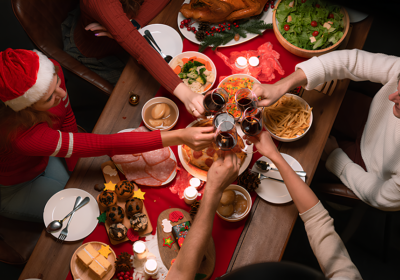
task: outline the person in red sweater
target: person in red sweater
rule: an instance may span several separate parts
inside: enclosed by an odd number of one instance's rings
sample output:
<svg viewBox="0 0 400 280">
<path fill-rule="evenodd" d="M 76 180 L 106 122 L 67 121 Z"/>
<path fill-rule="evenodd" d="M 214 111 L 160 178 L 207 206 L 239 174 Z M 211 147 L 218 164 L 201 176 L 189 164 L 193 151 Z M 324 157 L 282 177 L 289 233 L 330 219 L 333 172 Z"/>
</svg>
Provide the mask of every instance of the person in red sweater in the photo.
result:
<svg viewBox="0 0 400 280">
<path fill-rule="evenodd" d="M 196 150 L 206 148 L 214 138 L 212 128 L 187 128 L 182 130 L 124 133 L 105 135 L 100 135 L 88 133 L 78 133 L 75 119 L 65 85 L 63 73 L 59 64 L 37 51 L 7 49 L 0 53 L 0 125 L 1 129 L 0 140 L 0 215 L 15 219 L 41 221 L 45 204 L 50 197 L 64 187 L 69 178 L 69 171 L 72 171 L 78 158 L 133 153 L 140 153 L 173 145 L 186 144 Z"/>
<path fill-rule="evenodd" d="M 166 89 L 175 95 L 184 103 L 187 110 L 196 117 L 204 115 L 203 96 L 191 91 L 173 71 L 160 55 L 152 48 L 138 31 L 140 27 L 145 25 L 152 19 L 168 4 L 169 0 L 80 0 L 79 9 L 73 11 L 63 23 L 62 28 L 64 43 L 64 50 L 79 61 L 104 78 L 114 84 L 117 82 L 127 60 L 120 57 L 126 57 L 126 53 L 133 57 L 148 70 L 157 81 Z M 108 37 L 97 31 L 99 29 L 107 31 Z M 99 23 L 94 25 L 91 23 Z"/>
</svg>

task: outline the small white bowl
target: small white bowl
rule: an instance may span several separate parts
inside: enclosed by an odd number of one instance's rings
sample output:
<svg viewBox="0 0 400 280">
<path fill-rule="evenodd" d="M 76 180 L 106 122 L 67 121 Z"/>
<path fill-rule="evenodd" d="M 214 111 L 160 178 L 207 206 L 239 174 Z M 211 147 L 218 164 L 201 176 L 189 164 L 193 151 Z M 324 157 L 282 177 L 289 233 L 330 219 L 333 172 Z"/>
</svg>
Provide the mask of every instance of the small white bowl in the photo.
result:
<svg viewBox="0 0 400 280">
<path fill-rule="evenodd" d="M 247 202 L 247 208 L 246 210 L 240 217 L 236 218 L 231 218 L 222 216 L 218 211 L 216 211 L 217 215 L 222 219 L 229 222 L 235 222 L 243 220 L 250 212 L 252 205 L 252 200 L 250 195 L 248 191 L 242 187 L 238 185 L 232 185 L 234 184 L 230 185 L 224 190 L 232 190 L 241 192 L 246 198 Z"/>
<path fill-rule="evenodd" d="M 198 94 L 202 94 L 208 91 L 213 88 L 213 86 L 215 83 L 217 75 L 217 70 L 215 65 L 211 59 L 207 56 L 202 53 L 198 52 L 190 51 L 186 51 L 188 52 L 184 52 L 176 56 L 169 62 L 169 66 L 173 65 L 177 59 L 188 58 L 195 56 L 202 59 L 209 61 L 211 65 L 212 69 L 212 73 L 214 76 L 214 80 L 210 87 L 206 90 Z"/>
<path fill-rule="evenodd" d="M 176 104 L 170 99 L 163 97 L 156 97 L 151 99 L 145 103 L 142 109 L 141 116 L 142 114 L 142 119 L 146 127 L 151 130 L 169 130 L 173 128 L 176 124 L 179 117 L 179 110 Z M 160 128 L 154 128 L 148 124 L 144 118 L 144 114 L 147 109 L 147 108 L 156 103 L 166 103 L 171 106 L 173 110 L 175 110 L 177 114 L 177 116 L 175 120 L 171 126 Z"/>
<path fill-rule="evenodd" d="M 302 138 L 308 132 L 312 125 L 313 119 L 313 112 L 311 111 L 310 121 L 309 126 L 303 134 L 298 136 L 294 138 L 282 138 L 278 136 L 277 136 L 268 129 L 266 125 L 266 120 L 263 113 L 263 121 L 265 129 L 269 132 L 270 132 L 271 136 L 275 139 L 282 142 L 291 142 L 296 141 Z M 307 107 L 305 108 L 310 108 L 309 104 L 303 99 L 300 97 L 296 95 L 288 93 L 287 93 L 284 95 L 291 96 L 292 96 L 298 100 L 304 105 Z"/>
</svg>

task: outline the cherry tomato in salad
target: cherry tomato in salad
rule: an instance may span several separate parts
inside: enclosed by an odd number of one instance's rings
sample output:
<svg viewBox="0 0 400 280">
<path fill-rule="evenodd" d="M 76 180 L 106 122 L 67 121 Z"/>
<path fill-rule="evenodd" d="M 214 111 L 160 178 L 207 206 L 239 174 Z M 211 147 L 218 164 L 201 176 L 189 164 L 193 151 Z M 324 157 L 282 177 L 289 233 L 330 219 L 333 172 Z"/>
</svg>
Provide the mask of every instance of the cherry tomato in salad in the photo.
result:
<svg viewBox="0 0 400 280">
<path fill-rule="evenodd" d="M 285 26 L 284 24 L 284 30 L 287 31 L 291 28 L 290 27 L 287 23 Z"/>
<path fill-rule="evenodd" d="M 317 7 L 315 8 L 320 8 L 320 5 L 318 4 L 314 5 Z"/>
<path fill-rule="evenodd" d="M 328 18 L 330 18 L 334 19 L 334 14 L 332 13 L 331 12 L 328 16 Z"/>
<path fill-rule="evenodd" d="M 311 26 L 316 27 L 318 26 L 316 25 L 318 25 L 316 21 L 312 21 L 311 24 Z"/>
<path fill-rule="evenodd" d="M 318 36 L 319 32 L 318 31 L 314 31 L 312 34 L 313 37 L 314 35 L 314 37 Z"/>
</svg>

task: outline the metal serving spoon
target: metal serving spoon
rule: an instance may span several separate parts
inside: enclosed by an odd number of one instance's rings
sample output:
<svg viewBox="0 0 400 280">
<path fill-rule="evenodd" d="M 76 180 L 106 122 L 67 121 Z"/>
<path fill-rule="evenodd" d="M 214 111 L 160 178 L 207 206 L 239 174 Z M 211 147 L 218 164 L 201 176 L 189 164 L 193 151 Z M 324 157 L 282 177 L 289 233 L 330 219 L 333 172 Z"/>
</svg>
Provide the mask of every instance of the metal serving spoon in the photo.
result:
<svg viewBox="0 0 400 280">
<path fill-rule="evenodd" d="M 268 172 L 269 170 L 280 171 L 276 168 L 274 168 L 269 165 L 269 163 L 261 160 L 259 160 L 256 162 L 256 166 L 260 169 Z M 304 171 L 295 171 L 295 173 L 301 177 L 305 177 L 306 176 L 306 172 Z"/>
<path fill-rule="evenodd" d="M 62 228 L 62 224 L 64 220 L 76 211 L 83 207 L 85 205 L 90 201 L 90 199 L 89 197 L 85 197 L 79 204 L 79 205 L 75 207 L 72 211 L 61 220 L 55 220 L 50 223 L 49 224 L 46 229 L 46 231 L 50 233 L 53 232 L 60 230 Z"/>
<path fill-rule="evenodd" d="M 148 39 L 151 40 L 152 43 L 156 46 L 159 51 L 159 52 L 166 62 L 169 63 L 172 58 L 172 56 L 163 54 L 163 53 L 151 34 L 151 32 L 149 30 L 145 30 L 144 32 Z"/>
</svg>

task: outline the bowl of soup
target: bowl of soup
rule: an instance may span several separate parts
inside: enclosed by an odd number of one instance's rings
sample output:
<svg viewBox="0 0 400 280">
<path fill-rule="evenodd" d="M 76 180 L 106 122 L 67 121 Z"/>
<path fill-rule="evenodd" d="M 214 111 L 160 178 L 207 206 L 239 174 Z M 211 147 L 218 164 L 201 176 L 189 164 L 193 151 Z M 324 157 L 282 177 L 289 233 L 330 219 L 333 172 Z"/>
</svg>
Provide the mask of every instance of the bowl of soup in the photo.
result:
<svg viewBox="0 0 400 280">
<path fill-rule="evenodd" d="M 170 99 L 163 97 L 155 97 L 146 102 L 142 109 L 142 119 L 146 127 L 151 130 L 169 130 L 175 126 L 179 117 L 179 111 L 177 105 Z"/>
<path fill-rule="evenodd" d="M 252 206 L 252 202 L 251 197 L 248 191 L 242 187 L 237 185 L 229 185 L 224 191 L 223 193 L 217 209 L 217 215 L 222 219 L 229 222 L 235 222 L 243 220 L 250 212 Z"/>
</svg>

